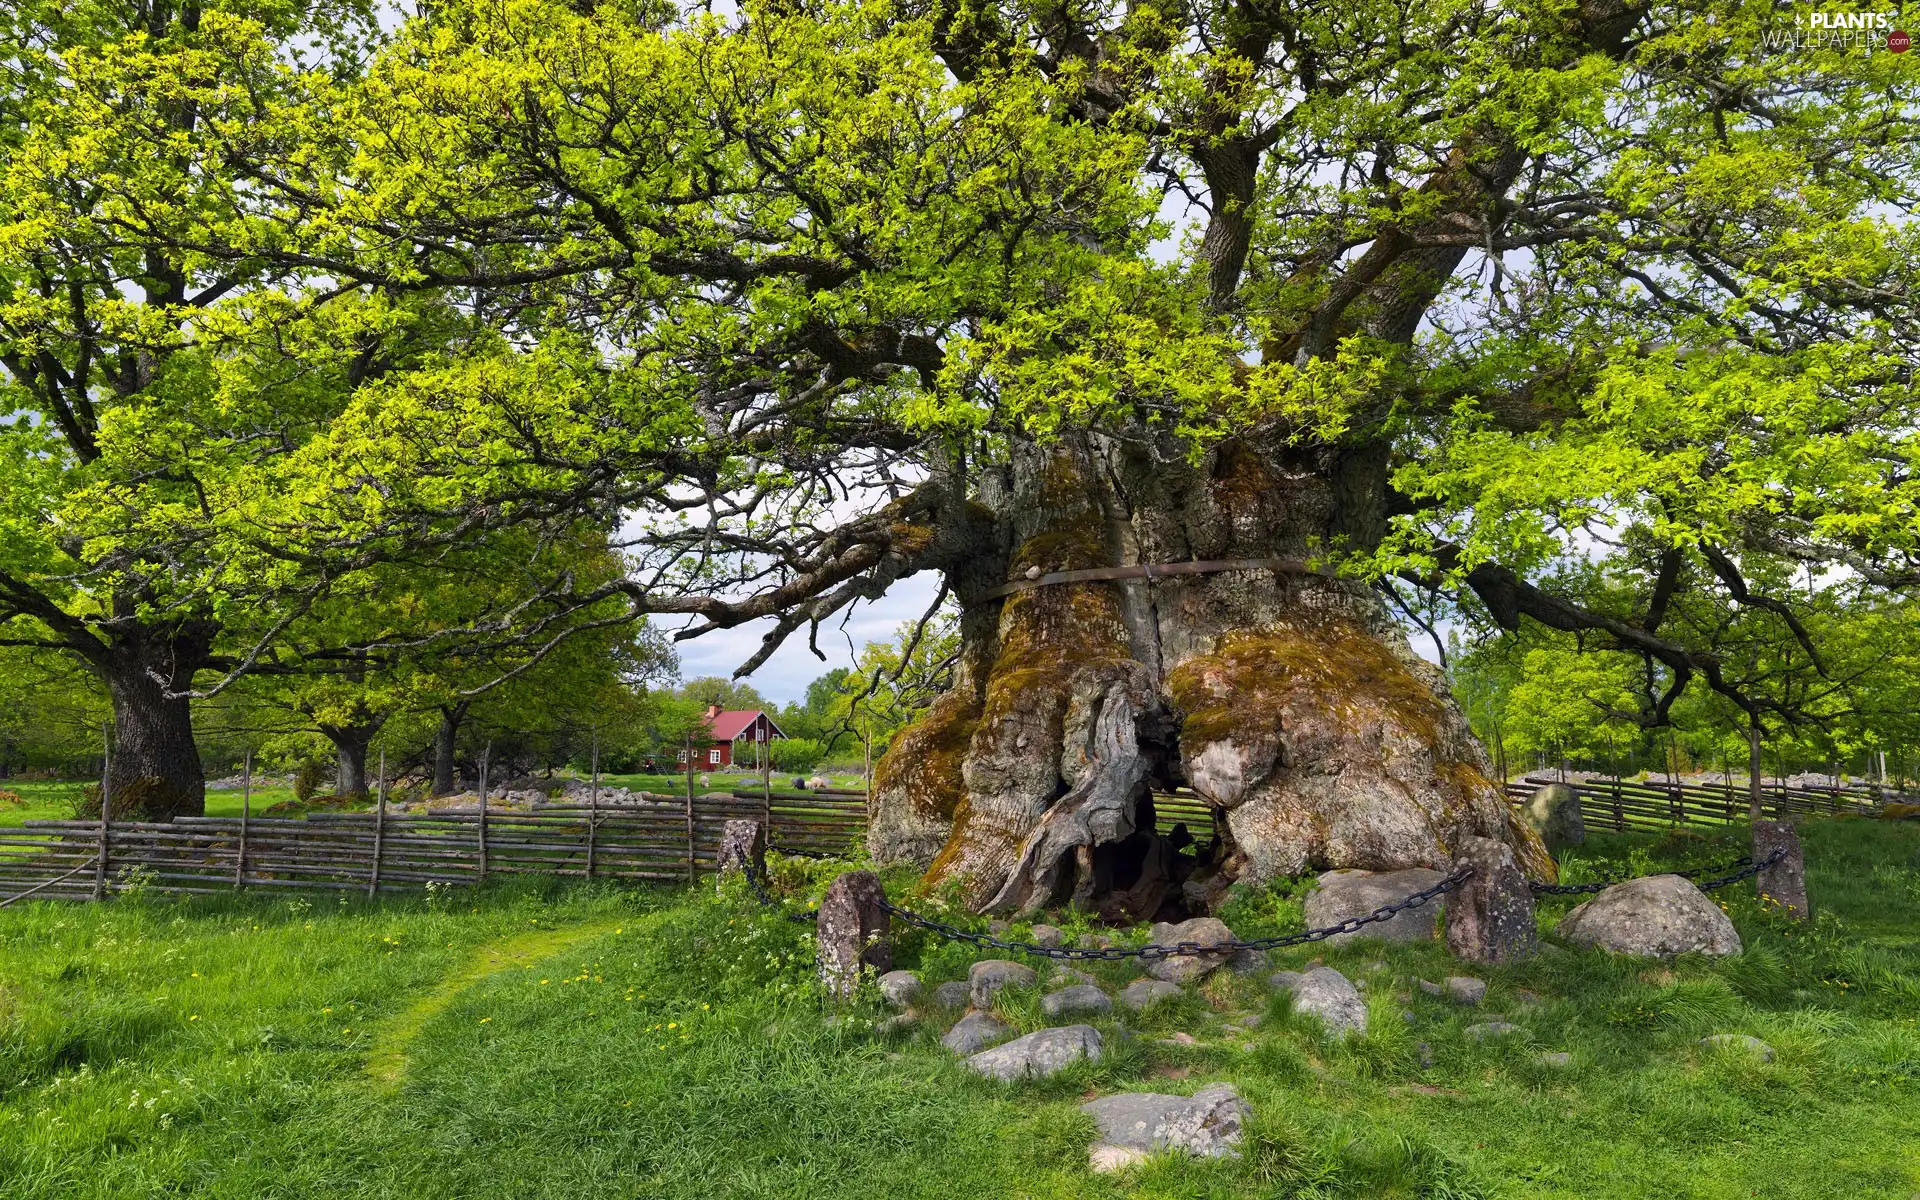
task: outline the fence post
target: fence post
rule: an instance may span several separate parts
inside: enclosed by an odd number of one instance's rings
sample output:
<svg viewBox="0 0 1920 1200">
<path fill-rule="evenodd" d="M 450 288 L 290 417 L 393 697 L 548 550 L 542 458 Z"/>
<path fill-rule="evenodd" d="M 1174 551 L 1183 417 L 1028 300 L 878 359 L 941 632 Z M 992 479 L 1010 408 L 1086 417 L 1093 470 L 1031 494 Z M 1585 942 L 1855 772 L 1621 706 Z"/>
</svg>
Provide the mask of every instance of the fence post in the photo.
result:
<svg viewBox="0 0 1920 1200">
<path fill-rule="evenodd" d="M 1771 897 L 1792 915 L 1804 920 L 1810 917 L 1810 905 L 1806 893 L 1803 849 L 1794 826 L 1785 820 L 1762 820 L 1753 825 L 1753 862 L 1764 863 L 1776 852 L 1782 853 L 1779 861 L 1760 869 L 1755 880 L 1757 894 L 1763 898 Z"/>
<path fill-rule="evenodd" d="M 235 871 L 234 884 L 235 889 L 243 888 L 248 845 L 250 814 L 251 766 L 253 752 L 250 748 L 246 751 L 243 767 L 243 807 L 238 854 Z"/>
<path fill-rule="evenodd" d="M 599 777 L 597 725 L 592 733 L 592 753 L 589 816 L 587 843 L 586 875 L 590 879 L 595 875 L 595 843 L 597 827 L 597 798 Z"/>
<path fill-rule="evenodd" d="M 1513 858 L 1512 848 L 1493 840 L 1469 835 L 1461 839 L 1454 855 L 1455 868 L 1472 868 L 1472 874 L 1445 898 L 1445 940 L 1449 952 L 1466 961 L 1484 963 L 1508 963 L 1531 955 L 1538 948 L 1532 891 Z"/>
<path fill-rule="evenodd" d="M 694 797 L 694 786 L 695 764 L 693 738 L 689 731 L 686 741 L 685 809 L 687 868 L 687 883 L 691 886 L 695 881 Z"/>
<path fill-rule="evenodd" d="M 757 876 L 764 877 L 766 840 L 762 825 L 748 820 L 737 819 L 725 821 L 718 851 L 716 890 L 720 889 L 729 875 L 746 870 L 753 872 Z"/>
<path fill-rule="evenodd" d="M 762 760 L 763 816 L 767 842 L 771 843 L 773 828 L 773 815 L 771 803 L 771 746 L 762 730 Z"/>
<path fill-rule="evenodd" d="M 883 887 L 874 872 L 859 871 L 842 874 L 831 884 L 820 905 L 817 916 L 817 956 L 822 980 L 830 996 L 845 1001 L 853 995 L 866 968 L 882 974 L 892 966 L 889 936 L 890 919 L 886 911 Z"/>
<path fill-rule="evenodd" d="M 484 882 L 488 869 L 487 812 L 488 771 L 491 748 L 490 740 L 483 751 L 479 765 L 478 851 L 479 855 L 478 868 L 480 881 Z"/>
<path fill-rule="evenodd" d="M 1624 832 L 1626 828 L 1623 805 L 1623 799 L 1620 781 L 1617 776 L 1612 783 L 1612 811 L 1616 832 Z"/>
<path fill-rule="evenodd" d="M 102 793 L 98 851 L 96 857 L 93 899 L 98 902 L 104 899 L 109 846 L 110 780 L 111 766 L 111 724 L 103 725 L 103 762 L 101 788 Z"/>
<path fill-rule="evenodd" d="M 384 834 L 384 812 L 386 800 L 385 753 L 384 748 L 381 753 L 378 777 L 376 783 L 376 815 L 372 865 L 368 893 L 371 898 L 376 894 L 379 886 Z"/>
</svg>

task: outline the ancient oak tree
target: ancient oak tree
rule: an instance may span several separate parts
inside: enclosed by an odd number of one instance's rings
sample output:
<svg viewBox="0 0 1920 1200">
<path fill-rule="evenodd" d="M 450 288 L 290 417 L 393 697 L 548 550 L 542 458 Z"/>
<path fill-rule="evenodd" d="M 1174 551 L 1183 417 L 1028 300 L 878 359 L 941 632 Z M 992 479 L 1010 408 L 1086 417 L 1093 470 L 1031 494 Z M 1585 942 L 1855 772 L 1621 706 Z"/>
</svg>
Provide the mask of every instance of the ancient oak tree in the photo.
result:
<svg viewBox="0 0 1920 1200">
<path fill-rule="evenodd" d="M 1915 585 L 1913 226 L 1915 70 L 1899 56 L 1768 50 L 1771 13 L 1731 4 L 1639 6 L 1612 0 L 1507 4 L 946 5 L 935 0 L 745 5 L 727 17 L 651 4 L 512 3 L 447 3 L 399 34 L 329 132 L 359 147 L 353 172 L 300 188 L 302 219 L 359 233 L 313 252 L 380 286 L 464 290 L 507 337 L 494 352 L 362 397 L 364 427 L 408 439 L 407 473 L 450 481 L 423 522 L 536 494 L 625 510 L 633 573 L 581 598 L 625 594 L 636 613 L 686 613 L 689 634 L 771 618 L 765 651 L 914 572 L 939 572 L 961 615 L 955 685 L 877 766 L 870 838 L 879 858 L 920 862 L 978 907 L 1008 912 L 1125 887 L 1117 848 L 1144 823 L 1153 787 L 1188 785 L 1217 810 L 1223 832 L 1182 898 L 1203 909 L 1229 884 L 1313 867 L 1443 865 L 1468 835 L 1505 841 L 1530 874 L 1551 869 L 1539 844 L 1514 824 L 1462 715 L 1389 618 L 1378 581 L 1469 595 L 1504 626 L 1530 619 L 1639 656 L 1660 684 L 1648 720 L 1692 687 L 1756 712 L 1767 703 L 1664 618 L 1681 590 L 1734 609 L 1789 610 L 1742 570 L 1748 555 L 1835 562 L 1883 589 Z M 1609 580 L 1606 593 L 1554 586 L 1569 561 Z M 365 520 L 345 495 L 329 519 L 346 530 Z"/>
</svg>

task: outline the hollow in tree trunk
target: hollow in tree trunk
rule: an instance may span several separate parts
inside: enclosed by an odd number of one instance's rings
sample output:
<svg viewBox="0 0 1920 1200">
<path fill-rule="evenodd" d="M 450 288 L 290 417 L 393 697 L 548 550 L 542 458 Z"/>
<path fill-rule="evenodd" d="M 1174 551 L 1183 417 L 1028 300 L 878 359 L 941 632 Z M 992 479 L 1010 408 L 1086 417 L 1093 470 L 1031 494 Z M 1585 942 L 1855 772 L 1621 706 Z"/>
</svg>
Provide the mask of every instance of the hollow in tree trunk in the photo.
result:
<svg viewBox="0 0 1920 1200">
<path fill-rule="evenodd" d="M 876 764 L 869 841 L 879 860 L 924 863 L 929 884 L 952 884 L 975 910 L 1014 914 L 1074 901 L 1117 919 L 1166 919 L 1214 909 L 1234 881 L 1258 883 L 1311 869 L 1447 867 L 1462 836 L 1486 836 L 1508 843 L 1528 874 L 1550 877 L 1553 867 L 1538 839 L 1514 819 L 1489 764 L 1436 668 L 1415 655 L 1370 588 L 1306 572 L 1262 569 L 1036 586 L 997 601 L 983 595 L 1001 580 L 1113 565 L 1307 557 L 1328 545 L 1371 546 L 1384 531 L 1385 452 L 1227 443 L 1198 463 L 1149 439 L 1079 434 L 1047 446 L 1015 445 L 1011 463 L 981 487 L 1000 545 L 949 577 L 964 608 L 958 682 Z M 1192 856 L 1153 838 L 1151 791 L 1186 786 L 1212 808 L 1219 836 Z"/>
</svg>

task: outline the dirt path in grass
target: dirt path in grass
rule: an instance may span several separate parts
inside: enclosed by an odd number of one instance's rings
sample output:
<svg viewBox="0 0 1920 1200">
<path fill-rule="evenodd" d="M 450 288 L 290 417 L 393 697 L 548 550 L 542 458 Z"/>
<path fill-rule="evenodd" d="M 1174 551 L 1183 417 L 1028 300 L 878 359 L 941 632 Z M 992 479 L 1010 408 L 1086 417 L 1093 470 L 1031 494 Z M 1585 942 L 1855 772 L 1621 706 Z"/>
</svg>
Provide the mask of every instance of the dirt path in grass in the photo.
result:
<svg viewBox="0 0 1920 1200">
<path fill-rule="evenodd" d="M 550 958 L 573 946 L 614 931 L 619 925 L 632 923 L 633 917 L 559 929 L 531 931 L 483 945 L 464 968 L 443 979 L 404 1011 L 382 1025 L 364 1069 L 377 1086 L 395 1088 L 403 1081 L 408 1065 L 407 1049 L 426 1024 L 464 991 L 495 974 Z"/>
</svg>

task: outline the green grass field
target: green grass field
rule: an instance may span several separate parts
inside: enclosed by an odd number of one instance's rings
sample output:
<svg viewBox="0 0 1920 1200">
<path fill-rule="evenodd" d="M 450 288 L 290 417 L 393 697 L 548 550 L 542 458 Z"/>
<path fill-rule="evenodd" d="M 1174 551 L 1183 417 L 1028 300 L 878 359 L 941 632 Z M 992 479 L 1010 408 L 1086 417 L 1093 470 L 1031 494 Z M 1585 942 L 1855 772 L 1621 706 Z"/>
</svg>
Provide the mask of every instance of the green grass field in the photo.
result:
<svg viewBox="0 0 1920 1200">
<path fill-rule="evenodd" d="M 0 827 L 17 826 L 28 820 L 67 819 L 74 816 L 86 783 L 72 780 L 38 781 L 0 780 L 0 792 L 10 792 L 19 797 L 23 805 L 0 803 Z M 242 791 L 211 790 L 206 793 L 206 816 L 240 816 L 243 800 Z M 274 788 L 256 788 L 252 794 L 253 811 L 257 813 L 276 803 L 293 800 L 291 788 Z"/>
<path fill-rule="evenodd" d="M 1045 1083 L 1005 1086 L 974 1079 L 934 1044 L 942 1022 L 882 1037 L 870 1006 L 830 1021 L 813 992 L 807 931 L 714 890 L 504 887 L 411 900 L 281 896 L 176 902 L 138 896 L 99 906 L 27 903 L 0 912 L 0 1195 L 12 1200 L 95 1197 L 1059 1197 L 1913 1197 L 1920 1179 L 1920 825 L 1849 821 L 1805 829 L 1818 922 L 1798 929 L 1760 911 L 1741 887 L 1722 892 L 1750 949 L 1739 959 L 1648 964 L 1571 951 L 1480 974 L 1493 985 L 1482 1009 L 1464 1010 L 1409 986 L 1456 970 L 1436 947 L 1359 945 L 1325 951 L 1327 961 L 1369 981 L 1371 1032 L 1348 1045 L 1327 1046 L 1252 979 L 1217 973 L 1202 991 L 1110 1035 L 1108 1058 Z M 1157 1161 L 1118 1177 L 1089 1174 L 1082 1097 L 1119 1088 L 1187 1092 L 1218 1079 L 1236 1083 L 1257 1110 L 1238 1161 Z M 1569 876 L 1723 859 L 1740 848 L 1725 837 L 1601 838 Z M 898 939 L 898 957 L 934 981 L 962 976 L 973 954 L 914 935 Z M 1229 917 L 1245 937 L 1299 926 L 1298 902 L 1273 895 L 1238 902 Z M 1773 1064 L 1696 1044 L 1714 1032 L 1753 1033 L 1778 1050 Z M 1461 1030 L 1495 1012 L 1527 1027 L 1526 1040 L 1475 1044 Z M 784 863 L 777 875 L 794 897 L 818 893 L 834 867 Z M 1038 1025 L 1036 995 L 1007 993 L 1002 1012 L 1023 1028 Z M 1248 1011 L 1267 1018 L 1251 1035 L 1222 1028 Z M 1565 1069 L 1537 1063 L 1538 1050 L 1570 1051 Z M 1300 967 L 1312 948 L 1276 955 L 1275 967 Z M 1199 1039 L 1189 1048 L 1161 1044 L 1175 1030 Z"/>
</svg>

